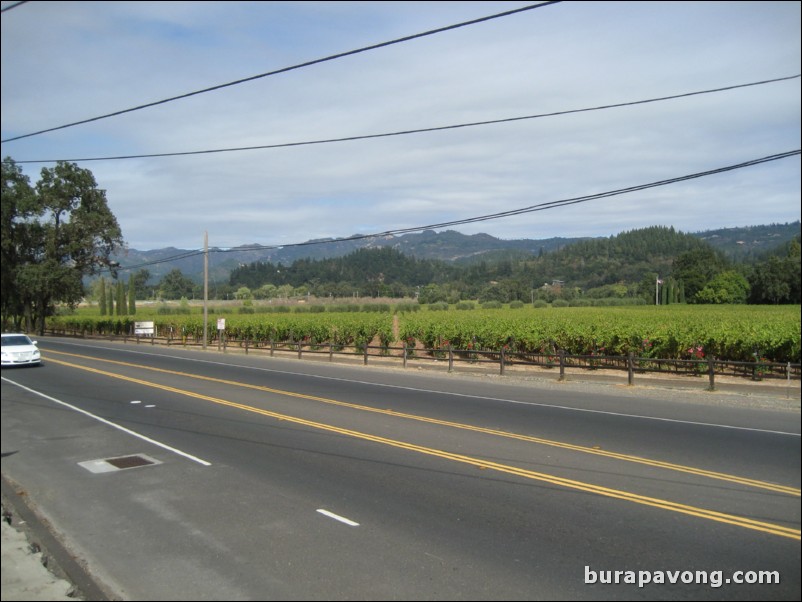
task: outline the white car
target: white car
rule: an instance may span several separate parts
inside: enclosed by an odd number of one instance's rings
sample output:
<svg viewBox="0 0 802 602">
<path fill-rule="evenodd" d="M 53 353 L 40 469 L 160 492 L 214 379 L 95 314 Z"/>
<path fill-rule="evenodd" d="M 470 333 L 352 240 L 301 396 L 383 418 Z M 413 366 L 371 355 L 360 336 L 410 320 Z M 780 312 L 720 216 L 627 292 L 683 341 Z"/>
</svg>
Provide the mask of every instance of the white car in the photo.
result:
<svg viewBox="0 0 802 602">
<path fill-rule="evenodd" d="M 41 361 L 40 354 L 36 341 L 32 341 L 26 334 L 18 334 L 4 333 L 1 335 L 2 343 L 1 347 L 2 351 L 2 366 L 39 365 Z"/>
</svg>

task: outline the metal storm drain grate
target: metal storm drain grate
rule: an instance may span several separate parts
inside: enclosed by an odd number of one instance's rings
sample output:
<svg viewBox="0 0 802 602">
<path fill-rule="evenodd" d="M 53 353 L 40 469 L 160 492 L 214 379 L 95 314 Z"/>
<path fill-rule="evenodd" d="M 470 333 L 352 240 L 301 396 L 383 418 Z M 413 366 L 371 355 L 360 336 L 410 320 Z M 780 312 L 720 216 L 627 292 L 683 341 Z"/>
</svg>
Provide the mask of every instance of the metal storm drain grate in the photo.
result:
<svg viewBox="0 0 802 602">
<path fill-rule="evenodd" d="M 131 468 L 142 466 L 151 465 L 155 463 L 142 456 L 134 455 L 117 458 L 108 459 L 105 461 L 120 469 Z"/>
<path fill-rule="evenodd" d="M 79 462 L 79 465 L 94 473 L 103 473 L 152 465 L 162 464 L 161 462 L 153 458 L 143 454 L 130 455 L 118 457 Z"/>
</svg>

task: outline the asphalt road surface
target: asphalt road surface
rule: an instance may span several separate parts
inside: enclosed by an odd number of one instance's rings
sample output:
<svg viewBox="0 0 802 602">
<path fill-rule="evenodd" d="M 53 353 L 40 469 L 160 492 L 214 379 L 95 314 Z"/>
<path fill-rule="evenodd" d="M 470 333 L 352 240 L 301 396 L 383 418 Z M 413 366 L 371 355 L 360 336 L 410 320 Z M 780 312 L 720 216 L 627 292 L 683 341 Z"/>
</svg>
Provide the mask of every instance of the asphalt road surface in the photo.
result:
<svg viewBox="0 0 802 602">
<path fill-rule="evenodd" d="M 707 401 L 700 394 L 606 387 L 549 387 L 485 377 L 462 377 L 112 343 L 43 338 L 43 367 L 2 371 L 2 470 L 109 598 L 147 600 L 430 600 L 699 599 L 800 600 L 800 411 Z"/>
</svg>

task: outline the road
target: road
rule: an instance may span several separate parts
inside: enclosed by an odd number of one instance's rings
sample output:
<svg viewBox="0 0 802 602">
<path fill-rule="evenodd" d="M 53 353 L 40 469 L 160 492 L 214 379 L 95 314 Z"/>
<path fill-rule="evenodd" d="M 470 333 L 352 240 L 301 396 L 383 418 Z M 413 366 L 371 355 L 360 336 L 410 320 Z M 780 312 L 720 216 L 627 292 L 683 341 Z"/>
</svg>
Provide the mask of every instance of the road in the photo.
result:
<svg viewBox="0 0 802 602">
<path fill-rule="evenodd" d="M 694 394 L 601 387 L 597 390 L 538 386 L 495 378 L 462 377 L 114 343 L 43 338 L 43 367 L 2 371 L 2 468 L 112 598 L 148 600 L 348 600 L 443 600 L 686 599 L 798 600 L 800 596 L 800 412 L 694 401 Z"/>
</svg>

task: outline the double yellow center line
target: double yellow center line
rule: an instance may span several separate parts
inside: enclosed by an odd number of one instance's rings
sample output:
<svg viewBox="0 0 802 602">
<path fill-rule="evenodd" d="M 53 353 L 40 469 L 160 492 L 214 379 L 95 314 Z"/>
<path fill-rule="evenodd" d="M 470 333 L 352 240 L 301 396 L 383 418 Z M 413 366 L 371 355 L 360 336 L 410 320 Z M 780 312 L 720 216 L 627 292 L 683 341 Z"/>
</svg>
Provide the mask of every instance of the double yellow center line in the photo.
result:
<svg viewBox="0 0 802 602">
<path fill-rule="evenodd" d="M 641 495 L 489 461 L 312 421 L 157 383 L 54 359 L 48 356 L 50 362 L 142 385 L 297 424 L 465 464 L 577 490 L 707 519 L 797 540 L 802 539 L 800 530 L 779 525 Z M 692 474 L 791 495 L 800 496 L 799 489 L 726 474 L 582 446 L 409 414 L 363 406 L 326 398 L 222 379 L 75 354 L 49 351 L 51 353 L 222 384 L 252 389 L 279 395 L 306 399 L 349 408 L 514 439 Z"/>
</svg>

